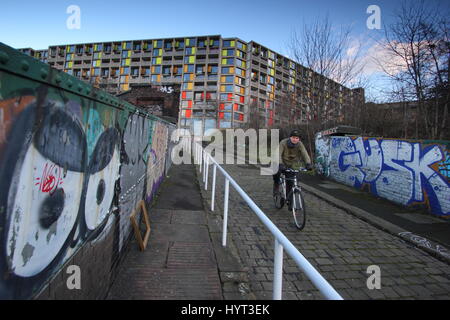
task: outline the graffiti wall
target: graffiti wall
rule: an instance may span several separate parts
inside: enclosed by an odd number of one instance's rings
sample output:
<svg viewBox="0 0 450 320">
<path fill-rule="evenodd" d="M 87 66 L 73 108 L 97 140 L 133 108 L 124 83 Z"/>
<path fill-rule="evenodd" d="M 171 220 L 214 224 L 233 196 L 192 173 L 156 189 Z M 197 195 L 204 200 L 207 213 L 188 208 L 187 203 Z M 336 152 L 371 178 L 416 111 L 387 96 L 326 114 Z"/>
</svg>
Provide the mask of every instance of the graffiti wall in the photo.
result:
<svg viewBox="0 0 450 320">
<path fill-rule="evenodd" d="M 317 152 L 316 159 L 320 158 L 320 164 L 324 168 L 322 172 L 332 179 L 350 186 L 361 189 L 367 187 L 373 194 L 406 206 L 426 205 L 432 214 L 446 217 L 450 216 L 450 180 L 449 175 L 450 163 L 449 159 L 450 149 L 450 141 L 414 141 L 360 137 L 340 137 L 336 136 L 324 137 L 316 135 L 316 146 Z"/>
<path fill-rule="evenodd" d="M 138 113 L 134 110 L 116 108 L 54 86 L 28 79 L 0 70 L 0 299 L 30 298 L 42 290 L 69 261 L 83 251 L 83 259 L 79 261 L 88 273 L 102 272 L 103 278 L 98 277 L 92 284 L 101 279 L 108 280 L 109 271 L 122 253 L 131 232 L 129 216 L 140 199 L 151 200 L 164 176 L 168 153 L 169 131 L 174 129 L 168 123 Z M 90 266 L 96 259 L 99 265 L 91 270 Z M 92 257 L 96 249 L 97 259 Z"/>
</svg>

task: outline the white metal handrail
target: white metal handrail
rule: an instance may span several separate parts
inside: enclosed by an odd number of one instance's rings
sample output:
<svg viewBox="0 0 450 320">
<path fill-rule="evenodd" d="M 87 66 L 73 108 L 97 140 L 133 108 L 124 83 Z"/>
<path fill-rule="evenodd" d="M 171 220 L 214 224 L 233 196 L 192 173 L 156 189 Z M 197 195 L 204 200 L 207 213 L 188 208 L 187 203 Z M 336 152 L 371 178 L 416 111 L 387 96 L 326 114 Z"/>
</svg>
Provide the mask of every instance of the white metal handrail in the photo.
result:
<svg viewBox="0 0 450 320">
<path fill-rule="evenodd" d="M 334 300 L 344 300 L 336 291 L 309 262 L 261 210 L 239 185 L 235 181 L 216 161 L 211 154 L 208 154 L 199 143 L 194 141 L 194 163 L 199 165 L 200 173 L 203 173 L 202 177 L 206 191 L 208 186 L 208 170 L 210 162 L 213 166 L 213 172 L 211 210 L 214 211 L 215 197 L 215 190 L 217 167 L 225 178 L 224 203 L 223 231 L 222 238 L 222 245 L 226 247 L 228 215 L 229 187 L 230 183 L 275 238 L 274 257 L 274 272 L 273 295 L 273 300 L 281 300 L 282 296 L 283 249 L 286 250 L 287 254 L 294 260 L 298 267 L 302 270 L 315 286 L 327 299 Z"/>
</svg>

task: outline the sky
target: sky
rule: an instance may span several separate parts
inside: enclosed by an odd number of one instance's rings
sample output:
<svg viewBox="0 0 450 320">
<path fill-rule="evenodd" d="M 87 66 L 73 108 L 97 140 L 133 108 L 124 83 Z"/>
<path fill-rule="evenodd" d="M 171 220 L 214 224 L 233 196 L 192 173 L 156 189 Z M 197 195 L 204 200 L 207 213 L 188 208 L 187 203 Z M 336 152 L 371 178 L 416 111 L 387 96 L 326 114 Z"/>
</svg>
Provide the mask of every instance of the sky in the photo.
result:
<svg viewBox="0 0 450 320">
<path fill-rule="evenodd" d="M 117 0 L 103 1 L 95 0 L 13 1 L 3 0 L 0 9 L 0 41 L 15 48 L 30 47 L 34 49 L 46 49 L 51 45 L 142 39 L 165 38 L 219 34 L 223 37 L 237 37 L 248 42 L 253 40 L 283 55 L 289 55 L 288 44 L 293 30 L 300 31 L 303 24 L 327 14 L 335 27 L 348 26 L 352 27 L 352 36 L 365 44 L 366 50 L 370 50 L 376 39 L 382 37 L 382 30 L 370 30 L 367 26 L 367 21 L 371 14 L 366 12 L 370 5 L 377 5 L 380 9 L 381 24 L 388 24 L 392 19 L 392 15 L 402 2 L 398 0 L 287 0 L 167 0 Z M 80 10 L 80 29 L 69 29 L 66 23 L 73 14 L 66 9 L 75 4 Z M 450 7 L 450 0 L 425 0 L 429 6 L 437 5 Z"/>
</svg>

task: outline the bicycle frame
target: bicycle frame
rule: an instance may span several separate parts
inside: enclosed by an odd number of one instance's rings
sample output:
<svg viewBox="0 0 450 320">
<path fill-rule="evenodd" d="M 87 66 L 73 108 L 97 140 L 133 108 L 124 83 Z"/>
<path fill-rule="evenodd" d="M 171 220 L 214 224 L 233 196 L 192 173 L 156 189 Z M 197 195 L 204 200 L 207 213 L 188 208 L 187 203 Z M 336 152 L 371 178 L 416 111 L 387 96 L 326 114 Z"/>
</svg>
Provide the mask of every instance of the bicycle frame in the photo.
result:
<svg viewBox="0 0 450 320">
<path fill-rule="evenodd" d="M 287 198 L 287 186 L 286 181 L 293 181 L 293 184 L 291 189 L 293 192 L 297 191 L 301 192 L 301 187 L 298 185 L 297 174 L 301 170 L 292 170 L 287 172 L 294 173 L 293 178 L 287 178 L 285 172 L 281 172 L 280 179 L 283 192 L 283 198 L 287 200 L 290 200 L 288 199 Z M 302 205 L 301 203 L 299 204 L 300 208 L 298 209 L 302 209 Z M 292 207 L 296 208 L 295 203 Z M 295 202 L 295 197 L 294 200 Z"/>
</svg>

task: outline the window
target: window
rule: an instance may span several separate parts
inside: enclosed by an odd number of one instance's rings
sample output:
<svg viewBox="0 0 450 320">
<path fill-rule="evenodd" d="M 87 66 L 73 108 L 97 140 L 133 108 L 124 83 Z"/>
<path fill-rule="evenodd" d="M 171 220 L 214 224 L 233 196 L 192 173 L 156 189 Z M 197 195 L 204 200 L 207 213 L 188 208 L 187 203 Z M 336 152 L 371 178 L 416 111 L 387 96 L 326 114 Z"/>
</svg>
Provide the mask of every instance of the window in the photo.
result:
<svg viewBox="0 0 450 320">
<path fill-rule="evenodd" d="M 247 48 L 246 44 L 244 44 L 239 41 L 237 43 L 237 48 L 242 50 L 245 51 L 247 50 Z"/>
<path fill-rule="evenodd" d="M 127 76 L 130 72 L 130 68 L 128 67 L 122 67 L 121 70 L 121 75 L 126 74 Z"/>
<path fill-rule="evenodd" d="M 233 92 L 233 85 L 222 85 L 220 86 L 221 90 L 219 91 L 224 92 Z"/>
<path fill-rule="evenodd" d="M 172 49 L 172 43 L 171 41 L 168 41 L 164 42 L 164 49 L 167 51 L 171 51 Z"/>
<path fill-rule="evenodd" d="M 244 59 L 246 59 L 246 55 L 243 51 L 237 50 L 236 55 L 238 57 Z"/>
<path fill-rule="evenodd" d="M 185 56 L 184 61 L 184 63 L 195 63 L 195 56 L 193 55 L 191 56 Z"/>
<path fill-rule="evenodd" d="M 222 52 L 222 56 L 226 57 L 229 56 L 234 56 L 234 49 L 223 49 Z"/>
<path fill-rule="evenodd" d="M 234 74 L 234 67 L 222 67 L 221 72 L 223 74 Z"/>
<path fill-rule="evenodd" d="M 235 120 L 242 121 L 244 120 L 243 114 L 238 113 L 234 113 L 233 115 L 233 119 Z"/>
<path fill-rule="evenodd" d="M 194 65 L 190 64 L 188 65 L 184 65 L 184 72 L 187 73 L 193 73 L 194 71 Z"/>
<path fill-rule="evenodd" d="M 212 100 L 216 100 L 217 98 L 217 93 L 214 91 L 209 91 L 211 92 L 206 92 L 206 99 L 207 101 Z"/>
<path fill-rule="evenodd" d="M 188 38 L 185 40 L 186 46 L 187 47 L 192 47 L 196 45 L 196 39 L 194 38 Z"/>
<path fill-rule="evenodd" d="M 182 66 L 173 66 L 173 74 L 176 75 L 181 75 L 182 73 Z"/>
<path fill-rule="evenodd" d="M 234 79 L 234 76 L 221 76 L 221 82 L 226 83 L 233 83 Z"/>
<path fill-rule="evenodd" d="M 223 101 L 232 101 L 233 99 L 233 94 L 231 93 L 221 93 L 220 96 L 220 100 Z"/>
<path fill-rule="evenodd" d="M 101 76 L 104 77 L 108 77 L 109 75 L 109 69 L 107 68 L 102 68 L 101 71 Z"/>
<path fill-rule="evenodd" d="M 205 66 L 203 65 L 197 65 L 196 68 L 196 74 L 204 74 L 204 70 Z"/>
<path fill-rule="evenodd" d="M 131 61 L 131 59 L 129 58 L 125 59 L 124 58 L 121 62 L 121 66 L 129 66 Z M 98 61 L 100 61 L 99 59 Z"/>
<path fill-rule="evenodd" d="M 192 100 L 193 96 L 193 92 L 186 91 L 182 91 L 182 99 L 185 100 Z"/>
<path fill-rule="evenodd" d="M 183 82 L 182 89 L 185 90 L 192 90 L 193 88 L 193 83 L 191 82 L 185 82 L 184 84 Z"/>
<path fill-rule="evenodd" d="M 160 77 L 159 73 L 158 75 L 153 74 L 151 77 L 151 81 L 154 82 L 160 82 Z"/>
<path fill-rule="evenodd" d="M 123 42 L 122 45 L 122 50 L 131 50 L 131 42 Z"/>
<path fill-rule="evenodd" d="M 162 49 L 154 49 L 153 54 L 154 58 L 156 56 L 161 56 L 162 54 Z"/>
<path fill-rule="evenodd" d="M 208 74 L 217 74 L 218 72 L 218 66 L 216 65 L 209 65 L 208 68 Z"/>
<path fill-rule="evenodd" d="M 154 40 L 153 43 L 153 48 L 162 48 L 162 40 Z"/>
<path fill-rule="evenodd" d="M 246 62 L 242 60 L 238 59 L 236 59 L 236 65 L 239 67 L 246 68 Z"/>
<path fill-rule="evenodd" d="M 223 58 L 222 61 L 222 65 L 233 65 L 234 63 L 234 58 Z"/>
<path fill-rule="evenodd" d="M 136 51 L 140 51 L 141 49 L 141 43 L 136 42 L 136 43 L 133 44 L 133 50 Z"/>
<path fill-rule="evenodd" d="M 152 59 L 152 64 L 161 64 L 162 60 L 162 58 L 160 57 L 155 57 L 153 58 Z"/>
<path fill-rule="evenodd" d="M 219 39 L 210 39 L 209 45 L 211 46 L 209 47 L 219 47 Z"/>
<path fill-rule="evenodd" d="M 235 83 L 241 85 L 245 86 L 245 80 L 244 78 L 236 77 Z"/>
<path fill-rule="evenodd" d="M 193 81 L 194 75 L 192 74 L 184 74 L 183 77 L 183 81 L 187 82 L 188 81 Z"/>
<path fill-rule="evenodd" d="M 245 70 L 238 68 L 236 68 L 236 74 L 240 76 L 245 77 L 246 75 L 246 74 Z"/>
<path fill-rule="evenodd" d="M 185 54 L 188 55 L 192 55 L 196 53 L 196 48 L 194 47 L 190 47 L 185 49 Z"/>
<path fill-rule="evenodd" d="M 227 48 L 228 47 L 234 47 L 235 45 L 235 41 L 233 40 L 223 40 L 223 47 Z"/>
<path fill-rule="evenodd" d="M 175 43 L 175 47 L 177 50 L 181 50 L 185 48 L 185 44 L 184 40 L 176 40 Z"/>
<path fill-rule="evenodd" d="M 170 68 L 171 70 L 170 66 L 164 66 L 162 70 L 163 75 L 170 75 Z"/>
<path fill-rule="evenodd" d="M 131 69 L 131 75 L 134 76 L 138 76 L 139 74 L 139 67 L 134 67 L 132 68 Z"/>
</svg>

